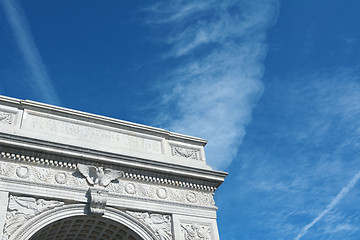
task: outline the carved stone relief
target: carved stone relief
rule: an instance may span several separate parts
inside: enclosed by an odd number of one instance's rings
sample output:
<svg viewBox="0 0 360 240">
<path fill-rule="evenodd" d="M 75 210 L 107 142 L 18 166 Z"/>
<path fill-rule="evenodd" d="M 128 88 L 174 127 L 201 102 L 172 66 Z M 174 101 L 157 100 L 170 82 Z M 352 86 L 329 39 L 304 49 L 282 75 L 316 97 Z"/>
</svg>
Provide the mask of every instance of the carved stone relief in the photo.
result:
<svg viewBox="0 0 360 240">
<path fill-rule="evenodd" d="M 10 175 L 12 170 L 13 170 L 14 166 L 7 164 L 9 163 L 4 162 L 0 162 L 0 174 L 4 176 L 8 176 Z"/>
<path fill-rule="evenodd" d="M 44 181 L 45 182 L 49 180 L 51 176 L 49 169 L 41 168 L 39 169 L 36 170 L 38 171 L 34 171 L 36 175 L 40 181 Z"/>
<path fill-rule="evenodd" d="M 32 164 L 28 164 L 24 162 L 20 163 L 0 161 L 0 178 L 14 179 L 18 179 L 23 181 L 32 182 L 37 185 L 38 184 L 55 185 L 64 189 L 73 188 L 81 188 L 86 191 L 92 184 L 88 181 L 92 181 L 94 186 L 100 186 L 105 188 L 113 195 L 125 196 L 144 199 L 144 200 L 149 199 L 188 204 L 199 206 L 214 206 L 214 202 L 212 192 L 197 190 L 193 190 L 182 187 L 171 186 L 139 181 L 124 177 L 122 177 L 116 181 L 112 181 L 114 177 L 122 176 L 122 172 L 120 171 L 110 173 L 109 169 L 103 170 L 104 174 L 103 176 L 99 169 L 92 169 L 92 175 L 87 177 L 78 171 L 70 169 L 41 166 L 37 166 Z M 96 173 L 95 174 L 95 170 L 100 172 Z"/>
<path fill-rule="evenodd" d="M 143 212 L 139 212 L 125 211 L 129 214 L 138 219 L 144 224 L 146 225 L 156 233 L 160 240 L 172 240 L 172 227 L 171 216 L 169 215 L 165 215 L 153 213 Z"/>
<path fill-rule="evenodd" d="M 180 223 L 182 233 L 184 237 L 184 240 L 212 240 L 212 234 L 211 227 L 207 225 L 196 223 Z"/>
<path fill-rule="evenodd" d="M 171 151 L 173 156 L 177 156 L 187 158 L 198 160 L 200 160 L 200 155 L 199 150 L 186 148 L 177 146 L 171 146 Z"/>
<path fill-rule="evenodd" d="M 102 167 L 98 167 L 81 164 L 77 164 L 77 168 L 81 174 L 85 177 L 87 181 L 91 186 L 95 186 L 106 187 L 110 184 L 110 182 L 124 176 L 124 172 L 111 169 L 105 169 Z"/>
<path fill-rule="evenodd" d="M 133 195 L 136 193 L 136 187 L 134 183 L 128 183 L 125 185 L 125 189 L 126 193 Z"/>
<path fill-rule="evenodd" d="M 156 192 L 158 197 L 161 199 L 166 199 L 168 197 L 168 193 L 167 189 L 163 187 L 158 187 L 160 188 L 157 188 Z"/>
<path fill-rule="evenodd" d="M 13 124 L 14 115 L 13 113 L 1 112 L 0 113 L 0 123 L 11 124 Z"/>
<path fill-rule="evenodd" d="M 188 194 L 187 192 L 186 198 L 189 202 L 194 203 L 197 201 L 197 198 L 195 193 L 193 192 L 189 192 Z"/>
<path fill-rule="evenodd" d="M 28 166 L 20 165 L 22 166 L 18 166 L 16 169 L 16 173 L 18 177 L 23 178 L 28 178 L 30 174 L 30 171 Z"/>
<path fill-rule="evenodd" d="M 8 207 L 6 215 L 6 220 L 2 240 L 6 240 L 20 227 L 28 220 L 46 210 L 50 209 L 64 205 L 64 202 L 54 201 L 50 201 L 42 199 L 37 199 L 30 197 L 22 197 L 9 195 L 9 200 Z"/>
<path fill-rule="evenodd" d="M 66 184 L 68 180 L 68 176 L 66 172 L 59 172 L 55 174 L 55 181 L 59 184 Z"/>
<path fill-rule="evenodd" d="M 108 198 L 109 190 L 105 188 L 113 181 L 119 178 L 124 176 L 124 172 L 111 169 L 105 169 L 102 167 L 98 167 L 81 164 L 77 164 L 77 168 L 82 175 L 86 178 L 88 184 L 91 185 L 90 190 L 90 212 L 96 214 L 104 214 L 107 201 L 107 196 Z"/>
</svg>

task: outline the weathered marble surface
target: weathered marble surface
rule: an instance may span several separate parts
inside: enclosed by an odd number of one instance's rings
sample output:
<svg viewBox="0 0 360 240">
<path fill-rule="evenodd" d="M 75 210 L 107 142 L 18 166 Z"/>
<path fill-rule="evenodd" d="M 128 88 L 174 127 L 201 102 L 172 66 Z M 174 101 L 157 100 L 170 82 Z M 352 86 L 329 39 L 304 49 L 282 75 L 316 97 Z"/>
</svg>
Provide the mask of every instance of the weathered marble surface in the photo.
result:
<svg viewBox="0 0 360 240">
<path fill-rule="evenodd" d="M 39 103 L 0 96 L 0 240 L 20 240 L 27 239 L 49 222 L 63 219 L 68 215 L 80 217 L 84 222 L 91 221 L 91 217 L 104 218 L 129 227 L 145 240 L 187 240 L 191 239 L 218 240 L 216 221 L 216 208 L 213 196 L 216 189 L 224 180 L 226 173 L 212 170 L 206 163 L 204 151 L 206 140 L 170 132 L 165 130 Z"/>
<path fill-rule="evenodd" d="M 0 96 L 0 130 L 19 136 L 23 136 L 53 142 L 66 144 L 108 152 L 158 161 L 206 169 L 211 169 L 206 164 L 204 149 L 206 141 L 202 139 L 170 132 L 162 129 L 147 126 L 114 119 L 53 106 L 26 100 L 21 100 Z"/>
</svg>

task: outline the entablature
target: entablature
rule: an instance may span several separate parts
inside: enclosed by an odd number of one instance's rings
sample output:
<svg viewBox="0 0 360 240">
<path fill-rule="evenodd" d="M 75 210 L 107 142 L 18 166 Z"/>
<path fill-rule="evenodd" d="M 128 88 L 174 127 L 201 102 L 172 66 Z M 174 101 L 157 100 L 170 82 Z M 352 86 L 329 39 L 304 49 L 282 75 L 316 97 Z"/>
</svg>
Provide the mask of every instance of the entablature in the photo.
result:
<svg viewBox="0 0 360 240">
<path fill-rule="evenodd" d="M 0 96 L 0 128 L 1 132 L 10 134 L 14 136 L 25 137 L 37 140 L 50 142 L 110 153 L 124 155 L 156 162 L 161 162 L 201 169 L 212 170 L 206 163 L 204 148 L 207 141 L 203 139 L 172 132 L 162 129 L 129 122 L 59 107 L 26 100 L 20 100 L 8 97 Z"/>
</svg>

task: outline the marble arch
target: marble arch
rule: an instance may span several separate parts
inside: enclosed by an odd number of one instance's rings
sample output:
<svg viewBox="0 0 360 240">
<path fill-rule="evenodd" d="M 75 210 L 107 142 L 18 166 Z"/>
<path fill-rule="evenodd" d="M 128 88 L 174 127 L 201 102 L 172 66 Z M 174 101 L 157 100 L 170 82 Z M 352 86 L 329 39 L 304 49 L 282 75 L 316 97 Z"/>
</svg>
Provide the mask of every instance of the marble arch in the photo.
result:
<svg viewBox="0 0 360 240">
<path fill-rule="evenodd" d="M 122 231 L 122 226 L 129 231 L 123 235 L 130 239 L 161 240 L 219 240 L 216 218 L 217 208 L 214 201 L 215 190 L 223 183 L 227 173 L 214 170 L 206 163 L 204 147 L 208 141 L 202 139 L 143 125 L 31 101 L 0 96 L 0 240 L 39 240 L 41 234 L 45 235 L 53 231 L 55 235 L 67 234 L 72 236 L 76 229 L 71 226 L 72 222 L 79 222 L 84 233 L 89 229 L 95 233 L 88 239 L 101 240 L 108 235 L 98 230 L 97 226 L 104 226 L 115 236 Z M 76 240 L 83 240 L 85 235 L 78 233 Z"/>
<path fill-rule="evenodd" d="M 83 204 L 74 204 L 70 205 L 66 205 L 59 208 L 49 210 L 44 212 L 39 215 L 28 221 L 17 230 L 8 240 L 27 240 L 31 239 L 37 233 L 43 229 L 57 221 L 62 220 L 70 219 L 74 217 L 81 217 L 90 216 L 91 219 L 96 219 L 95 216 L 89 215 L 83 210 L 87 207 Z M 135 234 L 134 240 L 156 240 L 158 239 L 154 233 L 143 224 L 124 212 L 110 207 L 107 207 L 105 213 L 102 218 L 108 219 L 115 223 L 125 226 L 131 230 Z M 75 235 L 71 240 L 79 239 Z M 34 239 L 36 240 L 45 239 L 44 238 Z M 93 239 L 91 238 L 85 238 L 88 239 Z"/>
</svg>

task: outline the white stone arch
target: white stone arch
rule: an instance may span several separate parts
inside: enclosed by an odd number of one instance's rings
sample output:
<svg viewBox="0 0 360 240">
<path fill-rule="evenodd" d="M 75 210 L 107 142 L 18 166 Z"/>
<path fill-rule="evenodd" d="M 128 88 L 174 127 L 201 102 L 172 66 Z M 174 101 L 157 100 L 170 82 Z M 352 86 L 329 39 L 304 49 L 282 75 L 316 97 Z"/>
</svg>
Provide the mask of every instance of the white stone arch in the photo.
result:
<svg viewBox="0 0 360 240">
<path fill-rule="evenodd" d="M 46 226 L 50 225 L 50 224 L 62 219 L 77 216 L 85 216 L 86 204 L 71 204 L 60 207 L 46 211 L 30 219 L 17 230 L 12 235 L 8 240 L 27 240 L 29 239 L 40 230 Z M 110 207 L 106 207 L 105 213 L 102 217 L 112 220 L 118 223 L 126 226 L 140 236 L 143 240 L 159 240 L 157 236 L 143 224 L 136 219 L 124 212 L 120 210 Z"/>
</svg>

